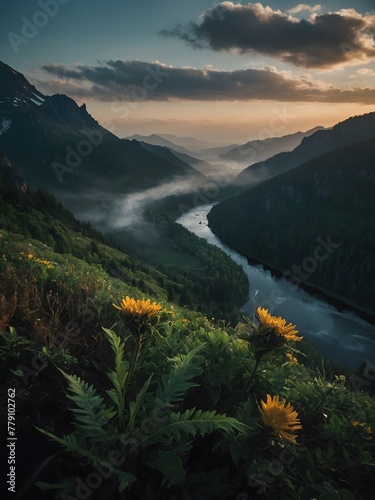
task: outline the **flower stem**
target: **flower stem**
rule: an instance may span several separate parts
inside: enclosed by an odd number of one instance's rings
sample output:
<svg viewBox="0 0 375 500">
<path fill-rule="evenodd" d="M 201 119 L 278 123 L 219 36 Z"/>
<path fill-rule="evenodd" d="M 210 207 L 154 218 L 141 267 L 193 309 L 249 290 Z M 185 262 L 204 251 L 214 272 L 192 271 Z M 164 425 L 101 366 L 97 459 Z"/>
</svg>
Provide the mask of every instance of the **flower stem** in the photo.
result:
<svg viewBox="0 0 375 500">
<path fill-rule="evenodd" d="M 257 357 L 252 371 L 241 392 L 244 393 L 246 393 L 252 383 L 258 368 L 261 360 L 261 357 Z"/>
<path fill-rule="evenodd" d="M 125 385 L 124 390 L 124 397 L 125 397 L 129 383 L 134 373 L 135 367 L 139 356 L 141 343 L 141 334 L 139 333 L 136 337 L 135 347 L 131 366 L 127 376 Z"/>
<path fill-rule="evenodd" d="M 241 391 L 240 390 L 232 405 L 232 406 L 237 405 L 238 401 L 242 394 L 246 393 L 253 381 L 261 360 L 261 357 L 256 357 L 254 365 L 252 371 L 248 379 L 244 385 Z"/>
</svg>

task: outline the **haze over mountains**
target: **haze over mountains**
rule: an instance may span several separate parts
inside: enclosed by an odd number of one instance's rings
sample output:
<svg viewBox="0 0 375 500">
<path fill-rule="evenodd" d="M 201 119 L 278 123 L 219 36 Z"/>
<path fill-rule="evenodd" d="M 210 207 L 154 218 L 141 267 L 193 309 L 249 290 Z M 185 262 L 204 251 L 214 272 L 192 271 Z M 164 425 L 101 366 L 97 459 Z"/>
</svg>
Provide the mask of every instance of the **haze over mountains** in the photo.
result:
<svg viewBox="0 0 375 500">
<path fill-rule="evenodd" d="M 367 279 L 372 288 L 375 264 L 361 248 L 375 245 L 366 235 L 375 232 L 368 214 L 373 213 L 370 196 L 360 199 L 360 194 L 375 190 L 372 162 L 375 133 L 375 113 L 350 118 L 329 129 L 317 128 L 283 137 L 249 142 L 243 145 L 226 145 L 207 149 L 207 142 L 188 137 L 168 135 L 136 136 L 140 140 L 119 138 L 101 125 L 88 113 L 85 105 L 79 106 L 70 98 L 61 94 L 48 97 L 41 93 L 20 74 L 5 64 L 0 63 L 0 148 L 10 159 L 14 166 L 31 186 L 45 189 L 55 194 L 79 217 L 98 225 L 110 223 L 112 228 L 136 227 L 145 209 L 153 202 L 173 197 L 184 207 L 217 201 L 232 193 L 260 183 L 259 191 L 248 190 L 237 197 L 229 198 L 215 207 L 210 218 L 213 228 L 227 243 L 260 260 L 283 270 L 290 262 L 282 256 L 293 255 L 294 261 L 305 258 L 316 234 L 331 227 L 337 229 L 336 237 L 347 251 L 343 257 L 339 250 L 336 255 L 341 259 L 327 269 L 321 265 L 310 284 L 343 296 L 360 307 L 369 307 L 366 297 L 372 294 L 366 285 L 361 286 L 364 296 L 354 283 L 357 276 L 360 284 Z M 265 159 L 246 168 L 235 178 L 235 171 L 226 168 L 241 157 L 244 151 Z M 219 174 L 230 173 L 221 184 Z M 209 198 L 200 195 L 206 190 L 212 190 Z M 349 230 L 354 225 L 361 228 L 360 232 Z M 290 244 L 301 252 L 289 252 Z M 290 169 L 290 178 L 280 175 Z M 304 188 L 302 192 L 298 187 L 304 178 Z M 274 183 L 263 182 L 275 176 Z M 347 291 L 343 279 L 350 284 Z M 278 221 L 274 231 L 269 230 Z M 307 220 L 310 233 L 305 227 Z"/>
<path fill-rule="evenodd" d="M 226 174 L 226 184 L 232 181 L 239 170 L 228 170 L 226 162 L 213 152 L 216 147 L 233 147 L 186 137 L 178 137 L 168 133 L 163 136 L 153 135 L 149 137 L 133 136 L 147 141 L 119 138 L 110 131 L 101 126 L 87 111 L 85 104 L 78 106 L 75 101 L 63 94 L 47 96 L 38 91 L 24 76 L 4 63 L 0 63 L 0 150 L 9 156 L 15 168 L 19 170 L 30 185 L 47 189 L 66 202 L 77 215 L 90 217 L 89 212 L 93 206 L 96 211 L 105 210 L 108 216 L 107 208 L 113 196 L 152 189 L 164 184 L 167 188 L 153 191 L 143 197 L 144 203 L 155 197 L 162 198 L 170 194 L 196 192 L 210 185 L 213 177 Z M 290 148 L 290 137 L 277 139 L 281 147 Z M 85 213 L 79 210 L 85 196 Z M 273 140 L 267 144 L 266 149 L 272 148 Z M 297 138 L 303 133 L 296 133 Z"/>
<path fill-rule="evenodd" d="M 324 153 L 346 145 L 354 144 L 375 137 L 375 113 L 369 113 L 364 115 L 350 118 L 337 124 L 331 129 L 327 129 L 319 130 L 309 136 L 304 138 L 299 146 L 290 152 L 282 152 L 264 161 L 258 162 L 243 170 L 238 177 L 239 184 L 253 184 L 278 175 L 282 173 L 295 168 L 307 161 Z"/>
<path fill-rule="evenodd" d="M 285 277 L 298 285 L 302 283 L 311 285 L 373 314 L 373 301 L 375 290 L 375 262 L 374 258 L 375 238 L 375 162 L 375 113 L 336 126 L 330 134 L 326 132 L 321 141 L 327 148 L 343 140 L 343 130 L 351 131 L 351 141 L 357 138 L 357 142 L 319 155 L 318 148 L 314 158 L 269 180 L 249 189 L 214 206 L 208 217 L 210 227 L 226 243 L 248 256 L 284 273 Z M 373 137 L 364 142 L 358 142 L 358 138 L 371 135 Z M 306 138 L 307 146 L 313 147 Z M 305 149 L 312 155 L 312 149 Z"/>
<path fill-rule="evenodd" d="M 206 150 L 206 149 L 224 147 L 229 147 L 229 145 L 217 142 L 206 141 L 186 136 L 177 136 L 173 134 L 152 134 L 148 136 L 136 134 L 127 138 L 131 140 L 134 139 L 138 141 L 142 141 L 151 144 L 173 148 L 177 151 L 188 154 L 194 153 L 194 154 L 198 155 Z"/>
<path fill-rule="evenodd" d="M 230 149 L 225 148 L 219 156 L 224 160 L 233 161 L 243 164 L 249 165 L 256 162 L 265 160 L 279 153 L 294 150 L 302 141 L 305 137 L 309 137 L 319 130 L 323 129 L 323 127 L 318 126 L 305 132 L 298 132 L 280 137 L 274 137 L 261 140 L 252 140 L 238 146 L 235 146 Z"/>
<path fill-rule="evenodd" d="M 121 139 L 100 125 L 87 111 L 85 105 L 79 106 L 71 99 L 64 95 L 44 96 L 20 74 L 5 64 L 0 63 L 0 149 L 10 157 L 14 165 L 31 185 L 42 187 L 58 192 L 69 190 L 73 191 L 86 190 L 99 186 L 104 190 L 127 192 L 138 189 L 145 189 L 170 180 L 175 177 L 196 177 L 204 180 L 202 174 L 167 150 L 162 155 L 153 153 L 152 148 L 145 149 L 138 141 Z"/>
</svg>

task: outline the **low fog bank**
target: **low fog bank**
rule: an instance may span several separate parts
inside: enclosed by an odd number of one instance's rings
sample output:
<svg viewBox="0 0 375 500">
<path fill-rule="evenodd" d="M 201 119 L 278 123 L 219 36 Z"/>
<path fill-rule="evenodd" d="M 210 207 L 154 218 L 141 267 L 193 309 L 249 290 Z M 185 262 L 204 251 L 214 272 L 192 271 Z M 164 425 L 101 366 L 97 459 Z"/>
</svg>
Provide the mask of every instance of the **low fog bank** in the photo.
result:
<svg viewBox="0 0 375 500">
<path fill-rule="evenodd" d="M 202 182 L 202 177 L 195 176 L 183 177 L 176 177 L 165 183 L 143 190 L 120 194 L 115 194 L 97 189 L 91 189 L 79 194 L 69 193 L 59 194 L 59 198 L 66 208 L 72 212 L 78 219 L 89 222 L 103 233 L 111 234 L 124 230 L 131 233 L 134 238 L 142 242 L 146 241 L 150 243 L 156 242 L 158 238 L 155 225 L 146 220 L 144 214 L 146 210 L 169 200 L 173 198 L 173 212 L 180 214 L 189 210 L 208 203 L 216 203 L 229 196 L 235 194 L 245 188 L 257 184 L 262 180 L 259 174 L 246 186 L 236 183 L 237 175 L 241 170 L 229 165 L 224 172 L 208 176 Z"/>
</svg>

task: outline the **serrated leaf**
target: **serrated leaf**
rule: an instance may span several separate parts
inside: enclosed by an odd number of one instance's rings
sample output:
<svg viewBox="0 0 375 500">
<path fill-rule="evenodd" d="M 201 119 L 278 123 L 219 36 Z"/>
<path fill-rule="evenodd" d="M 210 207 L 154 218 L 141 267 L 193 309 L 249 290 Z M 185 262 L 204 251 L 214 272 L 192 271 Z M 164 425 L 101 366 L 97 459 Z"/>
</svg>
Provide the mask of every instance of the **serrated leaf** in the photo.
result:
<svg viewBox="0 0 375 500">
<path fill-rule="evenodd" d="M 156 395 L 156 399 L 166 405 L 175 403 L 183 399 L 184 396 L 189 389 L 198 385 L 191 380 L 196 376 L 202 374 L 203 368 L 199 365 L 203 363 L 204 358 L 200 356 L 196 356 L 199 351 L 202 350 L 205 344 L 202 344 L 189 352 L 188 354 L 173 358 L 174 366 L 168 375 L 162 376 L 162 384 L 158 389 Z"/>
<path fill-rule="evenodd" d="M 59 370 L 68 381 L 70 394 L 66 396 L 75 403 L 77 407 L 72 409 L 77 421 L 81 423 L 80 428 L 85 436 L 96 441 L 104 441 L 108 438 L 107 434 L 103 428 L 108 419 L 108 411 L 103 402 L 103 398 L 97 395 L 94 387 L 90 385 L 75 375 L 71 376 L 60 369 Z"/>
<path fill-rule="evenodd" d="M 205 411 L 193 409 L 189 409 L 182 413 L 171 413 L 166 421 L 160 424 L 155 432 L 148 436 L 143 441 L 143 446 L 158 443 L 172 439 L 178 442 L 181 440 L 182 435 L 194 436 L 199 433 L 203 436 L 217 430 L 222 430 L 227 433 L 233 433 L 235 429 L 242 431 L 248 427 L 237 421 L 235 418 L 220 414 L 218 414 L 214 411 Z"/>
</svg>

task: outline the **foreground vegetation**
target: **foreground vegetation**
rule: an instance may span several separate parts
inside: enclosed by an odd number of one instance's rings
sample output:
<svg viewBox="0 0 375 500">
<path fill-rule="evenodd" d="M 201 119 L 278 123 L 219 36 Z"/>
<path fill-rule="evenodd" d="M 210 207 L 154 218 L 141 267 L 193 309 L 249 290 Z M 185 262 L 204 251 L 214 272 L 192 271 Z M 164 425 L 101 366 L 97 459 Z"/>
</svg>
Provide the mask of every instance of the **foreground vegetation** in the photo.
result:
<svg viewBox="0 0 375 500">
<path fill-rule="evenodd" d="M 1 395 L 11 386 L 17 393 L 17 490 L 21 497 L 72 498 L 176 498 L 253 498 L 256 493 L 261 498 L 369 498 L 374 472 L 372 429 L 375 425 L 375 400 L 368 392 L 373 387 L 366 378 L 341 375 L 334 371 L 313 368 L 303 354 L 305 346 L 295 328 L 279 318 L 272 318 L 263 310 L 234 329 L 224 322 L 216 323 L 191 310 L 172 305 L 160 296 L 145 297 L 137 288 L 109 276 L 104 270 L 75 258 L 56 253 L 39 243 L 2 230 L 1 235 L 1 321 L 0 354 L 1 372 L 6 374 L 2 381 Z"/>
<path fill-rule="evenodd" d="M 303 498 L 370 499 L 375 478 L 373 432 L 375 421 L 374 375 L 367 366 L 363 373 L 350 374 L 322 360 L 298 334 L 298 327 L 259 308 L 253 318 L 245 318 L 235 326 L 217 316 L 208 318 L 197 310 L 171 302 L 169 287 L 175 283 L 168 275 L 108 245 L 91 226 L 82 226 L 47 195 L 27 193 L 3 181 L 0 239 L 0 330 L 1 410 L 5 415 L 9 387 L 15 395 L 16 489 L 18 498 L 167 499 L 298 499 Z M 41 213 L 42 199 L 47 210 Z"/>
</svg>

